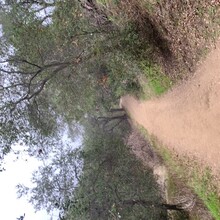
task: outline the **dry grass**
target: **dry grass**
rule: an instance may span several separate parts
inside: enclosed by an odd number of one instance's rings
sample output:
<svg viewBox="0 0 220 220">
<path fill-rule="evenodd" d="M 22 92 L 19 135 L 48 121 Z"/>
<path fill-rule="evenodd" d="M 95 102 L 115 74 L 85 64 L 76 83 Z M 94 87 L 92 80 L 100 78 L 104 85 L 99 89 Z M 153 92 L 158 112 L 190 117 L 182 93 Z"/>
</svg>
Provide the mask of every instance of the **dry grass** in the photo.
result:
<svg viewBox="0 0 220 220">
<path fill-rule="evenodd" d="M 199 219 L 207 220 L 211 220 L 213 219 L 202 201 L 195 193 L 186 183 L 189 180 L 193 178 L 189 177 L 193 175 L 193 170 L 189 170 L 189 172 L 183 172 L 186 165 L 182 165 L 190 161 L 180 161 L 179 157 L 173 153 L 173 155 L 165 149 L 159 148 L 154 141 L 150 143 L 145 136 L 145 131 L 139 132 L 137 129 L 133 128 L 133 132 L 130 134 L 126 140 L 126 143 L 137 157 L 137 158 L 141 160 L 144 165 L 153 169 L 165 163 L 168 169 L 168 177 L 166 185 L 166 189 L 161 188 L 161 192 L 164 197 L 169 203 L 176 204 L 181 204 L 185 211 L 180 213 L 178 212 L 173 212 L 173 211 L 169 213 L 169 218 L 174 220 L 178 219 L 187 220 L 187 219 L 194 220 L 201 220 Z M 144 132 L 144 135 L 140 134 Z"/>
<path fill-rule="evenodd" d="M 189 158 L 187 154 L 180 157 L 176 153 L 161 145 L 155 137 L 150 137 L 152 145 L 154 146 L 156 150 L 162 157 L 169 170 L 169 173 L 171 177 L 170 181 L 171 180 L 169 188 L 169 195 L 171 195 L 171 200 L 175 201 L 176 199 L 179 200 L 184 195 L 190 198 L 194 198 L 195 205 L 189 210 L 189 219 L 202 219 L 207 220 L 216 219 L 216 220 L 220 219 L 220 201 L 218 195 L 218 191 L 217 187 L 216 178 L 213 176 L 208 168 L 204 169 L 200 162 L 194 158 Z"/>
<path fill-rule="evenodd" d="M 214 0 L 210 1 L 202 0 L 133 0 L 120 0 L 116 1 L 110 0 L 99 0 L 106 10 L 110 18 L 120 27 L 124 27 L 130 23 L 134 24 L 141 40 L 145 42 L 151 46 L 151 50 L 146 52 L 155 62 L 159 63 L 165 72 L 174 79 L 183 78 L 195 70 L 196 64 L 207 52 L 214 43 L 219 35 L 220 19 L 220 0 Z"/>
<path fill-rule="evenodd" d="M 195 65 L 201 57 L 207 52 L 208 48 L 210 48 L 210 44 L 214 44 L 215 40 L 219 35 L 220 15 L 219 10 L 219 2 L 215 1 L 197 0 L 176 0 L 172 1 L 162 0 L 156 3 L 153 9 L 152 13 L 152 17 L 154 17 L 156 23 L 160 29 L 160 30 L 169 42 L 169 47 L 172 53 L 176 60 L 176 64 L 179 68 L 190 72 L 194 71 Z"/>
<path fill-rule="evenodd" d="M 145 139 L 145 147 L 139 147 L 138 154 L 134 150 L 134 152 L 147 166 L 149 159 L 149 154 L 147 157 L 145 148 L 150 149 L 150 155 L 155 154 L 157 159 L 161 165 L 161 162 L 165 164 L 168 170 L 167 188 L 168 200 L 169 203 L 178 204 L 182 204 L 186 211 L 182 213 L 174 212 L 170 212 L 170 219 L 195 220 L 199 220 L 201 219 L 206 220 L 219 219 L 219 207 L 220 201 L 218 198 L 218 192 L 216 186 L 216 179 L 211 175 L 209 170 L 204 170 L 198 162 L 194 158 L 190 158 L 186 156 L 186 155 L 180 158 L 174 151 L 170 151 L 165 147 L 161 145 L 155 137 L 149 136 L 145 129 L 142 128 L 137 125 L 140 133 L 137 132 L 138 135 L 132 139 L 132 143 L 135 143 L 133 148 L 137 148 L 135 146 L 136 141 L 138 146 L 143 146 L 143 144 L 139 144 L 139 138 L 141 141 L 140 143 L 144 143 Z"/>
</svg>

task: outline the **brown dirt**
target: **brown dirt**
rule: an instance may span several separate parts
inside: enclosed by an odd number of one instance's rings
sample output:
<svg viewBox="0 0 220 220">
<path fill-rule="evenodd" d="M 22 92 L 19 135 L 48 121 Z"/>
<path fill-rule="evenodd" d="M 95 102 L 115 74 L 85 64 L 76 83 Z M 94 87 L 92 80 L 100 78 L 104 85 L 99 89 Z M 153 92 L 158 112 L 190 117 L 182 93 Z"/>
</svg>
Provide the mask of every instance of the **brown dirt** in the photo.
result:
<svg viewBox="0 0 220 220">
<path fill-rule="evenodd" d="M 141 125 L 146 128 L 150 135 L 156 136 L 161 143 L 173 150 L 180 155 L 186 155 L 196 159 L 211 168 L 214 174 L 219 175 L 220 171 L 220 40 L 216 46 L 216 47 L 198 67 L 193 77 L 187 81 L 175 87 L 166 94 L 161 97 L 146 101 L 140 101 L 131 96 L 124 96 L 121 101 L 122 106 L 126 109 L 134 120 Z"/>
</svg>

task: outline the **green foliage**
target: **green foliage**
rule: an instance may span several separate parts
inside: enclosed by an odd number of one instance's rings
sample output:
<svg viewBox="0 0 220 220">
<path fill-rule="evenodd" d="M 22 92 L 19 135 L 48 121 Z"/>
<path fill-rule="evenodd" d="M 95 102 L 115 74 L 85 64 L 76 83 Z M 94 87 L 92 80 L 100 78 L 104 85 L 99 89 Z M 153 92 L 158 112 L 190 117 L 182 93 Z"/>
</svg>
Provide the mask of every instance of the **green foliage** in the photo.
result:
<svg viewBox="0 0 220 220">
<path fill-rule="evenodd" d="M 84 39 L 91 36 L 86 34 L 86 33 L 90 27 L 92 29 L 84 15 L 80 6 L 79 2 L 67 0 L 65 3 L 61 2 L 58 2 L 56 6 L 55 10 L 53 14 L 53 22 L 52 27 L 54 35 L 54 38 L 57 39 L 57 43 L 62 45 L 71 47 L 73 46 L 77 47 L 81 46 L 80 43 L 85 43 Z"/>
<path fill-rule="evenodd" d="M 30 12 L 25 8 L 14 5 L 10 11 L 5 11 L 2 21 L 4 36 L 9 44 L 15 49 L 17 57 L 22 57 L 23 59 L 27 59 L 31 61 L 36 61 L 37 58 L 39 65 L 44 58 L 46 57 L 39 59 L 39 54 L 44 54 L 45 52 L 47 56 L 51 56 L 52 50 L 54 43 L 51 33 L 48 26 L 44 26 L 40 20 L 36 16 L 36 15 Z"/>
<path fill-rule="evenodd" d="M 55 136 L 57 129 L 58 131 L 57 124 L 57 111 L 56 113 L 53 109 L 52 111 L 50 104 L 48 101 L 49 100 L 48 96 L 48 93 L 43 93 L 43 95 L 36 98 L 35 102 L 29 104 L 27 110 L 27 117 L 30 124 L 30 127 L 32 127 L 39 131 L 42 135 L 47 137 L 51 137 Z M 49 109 L 51 109 L 50 111 L 47 110 Z"/>
<path fill-rule="evenodd" d="M 84 32 L 79 29 L 80 26 L 86 30 L 85 17 L 79 14 L 79 19 L 73 18 L 69 19 L 71 13 L 75 12 L 77 3 L 74 1 L 66 1 L 65 3 L 57 2 L 57 7 L 53 16 L 53 21 L 50 25 L 46 25 L 33 13 L 23 6 L 12 5 L 11 9 L 2 12 L 3 36 L 0 43 L 5 47 L 1 49 L 3 57 L 7 59 L 2 63 L 0 68 L 1 86 L 1 94 L 4 100 L 1 104 L 1 133 L 7 144 L 2 140 L 2 149 L 10 149 L 10 145 L 17 142 L 20 138 L 23 142 L 26 136 L 25 143 L 31 144 L 27 132 L 36 136 L 37 133 L 46 136 L 52 137 L 55 133 L 57 118 L 61 115 L 72 120 L 77 120 L 94 107 L 96 98 L 95 82 L 95 78 L 91 80 L 92 76 L 87 76 L 89 61 L 92 57 L 92 49 L 88 50 L 88 46 L 92 41 L 89 40 L 90 34 L 84 39 Z M 72 29 L 77 36 L 75 44 L 70 42 L 72 35 L 64 33 L 64 29 L 68 31 Z M 63 17 L 65 25 L 66 21 L 70 26 L 66 27 L 59 15 Z M 11 127 L 10 124 L 12 120 L 14 121 Z"/>
<path fill-rule="evenodd" d="M 193 189 L 194 191 L 199 197 L 203 202 L 210 212 L 213 218 L 217 220 L 220 219 L 220 199 L 218 195 L 216 183 L 212 181 L 214 178 L 211 173 L 210 169 L 207 168 L 205 171 L 202 171 L 198 164 L 194 163 L 196 161 L 184 163 L 184 160 L 177 160 L 168 149 L 161 145 L 155 137 L 151 137 L 147 134 L 146 130 L 143 129 L 144 134 L 150 139 L 152 144 L 157 150 L 160 154 L 169 168 L 172 175 L 174 174 L 181 181 L 187 186 Z M 171 194 L 175 193 L 176 189 L 170 185 L 168 190 Z M 190 163 L 193 163 L 190 168 L 189 165 Z"/>
<path fill-rule="evenodd" d="M 110 60 L 108 65 L 110 70 L 109 79 L 108 83 L 109 83 L 110 88 L 113 90 L 116 97 L 121 97 L 121 96 L 126 94 L 127 93 L 132 93 L 134 94 L 139 92 L 140 91 L 140 87 L 137 76 L 140 74 L 140 69 L 136 63 L 135 62 L 131 62 L 132 58 L 123 54 L 119 51 L 119 52 L 115 53 L 111 60 Z"/>
<path fill-rule="evenodd" d="M 209 169 L 207 169 L 205 173 L 201 176 L 202 175 L 197 172 L 195 172 L 193 179 L 191 184 L 195 191 L 198 195 L 204 202 L 204 203 L 207 207 L 212 215 L 215 219 L 220 219 L 220 199 L 217 192 L 216 188 L 212 183 L 213 178 Z"/>
<path fill-rule="evenodd" d="M 156 95 L 159 95 L 165 92 L 171 87 L 172 83 L 172 82 L 169 77 L 163 74 L 158 66 L 154 65 L 144 62 L 142 62 L 142 67 L 145 75 L 147 79 L 147 83 L 148 85 L 153 91 Z"/>
<path fill-rule="evenodd" d="M 41 209 L 45 209 L 49 212 L 51 212 L 55 209 L 56 210 L 63 211 L 66 203 L 72 198 L 72 194 L 74 193 L 74 189 L 76 185 L 78 176 L 82 167 L 82 161 L 80 157 L 80 150 L 74 146 L 70 145 L 57 141 L 55 146 L 53 148 L 53 153 L 50 152 L 50 159 L 45 161 L 32 175 L 32 180 L 31 178 L 32 185 L 28 187 L 24 185 L 20 184 L 17 185 L 17 193 L 19 198 L 27 195 L 29 201 L 34 207 L 36 211 Z M 75 142 L 71 144 L 76 144 Z"/>
<path fill-rule="evenodd" d="M 77 189 L 76 189 L 74 197 L 70 203 L 68 211 L 66 214 L 66 219 L 92 219 L 96 220 L 101 219 L 151 219 L 161 219 L 165 217 L 165 212 L 162 210 L 150 207 L 146 207 L 139 205 L 125 205 L 122 201 L 136 199 L 140 199 L 161 203 L 160 193 L 151 171 L 143 167 L 143 166 L 135 157 L 125 145 L 120 137 L 118 137 L 116 133 L 109 134 L 104 131 L 99 129 L 93 125 L 93 130 L 89 130 L 89 131 L 84 138 L 84 163 L 83 172 Z"/>
</svg>

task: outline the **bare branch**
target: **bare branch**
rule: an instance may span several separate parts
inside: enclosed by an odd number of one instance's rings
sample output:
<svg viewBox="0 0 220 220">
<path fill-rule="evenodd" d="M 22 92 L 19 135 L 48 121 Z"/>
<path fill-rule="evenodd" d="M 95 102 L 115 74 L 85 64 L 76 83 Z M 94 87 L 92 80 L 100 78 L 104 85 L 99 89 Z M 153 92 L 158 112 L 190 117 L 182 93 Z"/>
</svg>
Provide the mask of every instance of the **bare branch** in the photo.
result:
<svg viewBox="0 0 220 220">
<path fill-rule="evenodd" d="M 33 72 L 27 72 L 12 70 L 8 70 L 1 68 L 0 67 L 0 72 L 3 72 L 9 74 L 23 74 L 24 75 L 33 74 Z"/>
<path fill-rule="evenodd" d="M 80 182 L 80 180 L 78 174 L 77 165 L 74 164 L 74 168 L 75 176 L 78 182 Z"/>
<path fill-rule="evenodd" d="M 111 131 L 113 131 L 120 123 L 126 119 L 127 119 L 127 115 L 125 114 L 122 115 L 109 117 L 98 117 L 97 120 L 101 122 L 104 128 L 105 129 L 110 132 Z M 108 125 L 109 127 L 110 122 L 115 121 L 117 121 L 118 120 L 120 121 L 116 122 L 117 123 L 111 126 L 113 127 L 107 128 Z"/>
<path fill-rule="evenodd" d="M 16 83 L 18 84 L 13 84 L 9 86 L 6 86 L 0 85 L 0 91 L 6 90 L 20 86 L 24 86 L 26 84 L 24 83 Z M 28 85 L 27 83 L 26 85 Z"/>
</svg>

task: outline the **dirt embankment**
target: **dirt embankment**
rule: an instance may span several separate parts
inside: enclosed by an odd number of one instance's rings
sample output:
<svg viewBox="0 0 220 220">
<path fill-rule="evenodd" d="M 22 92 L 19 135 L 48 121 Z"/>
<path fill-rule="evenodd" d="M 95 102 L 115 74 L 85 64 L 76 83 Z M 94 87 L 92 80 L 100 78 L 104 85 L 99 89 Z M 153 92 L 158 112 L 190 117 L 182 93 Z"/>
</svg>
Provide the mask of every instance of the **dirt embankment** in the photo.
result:
<svg viewBox="0 0 220 220">
<path fill-rule="evenodd" d="M 139 124 L 146 128 L 149 134 L 156 136 L 160 142 L 182 156 L 186 155 L 196 159 L 211 168 L 214 174 L 219 175 L 220 173 L 220 40 L 215 48 L 199 66 L 193 77 L 180 85 L 178 85 L 162 97 L 142 102 L 130 96 L 123 97 L 121 101 L 122 106 L 126 109 L 134 120 Z"/>
</svg>

